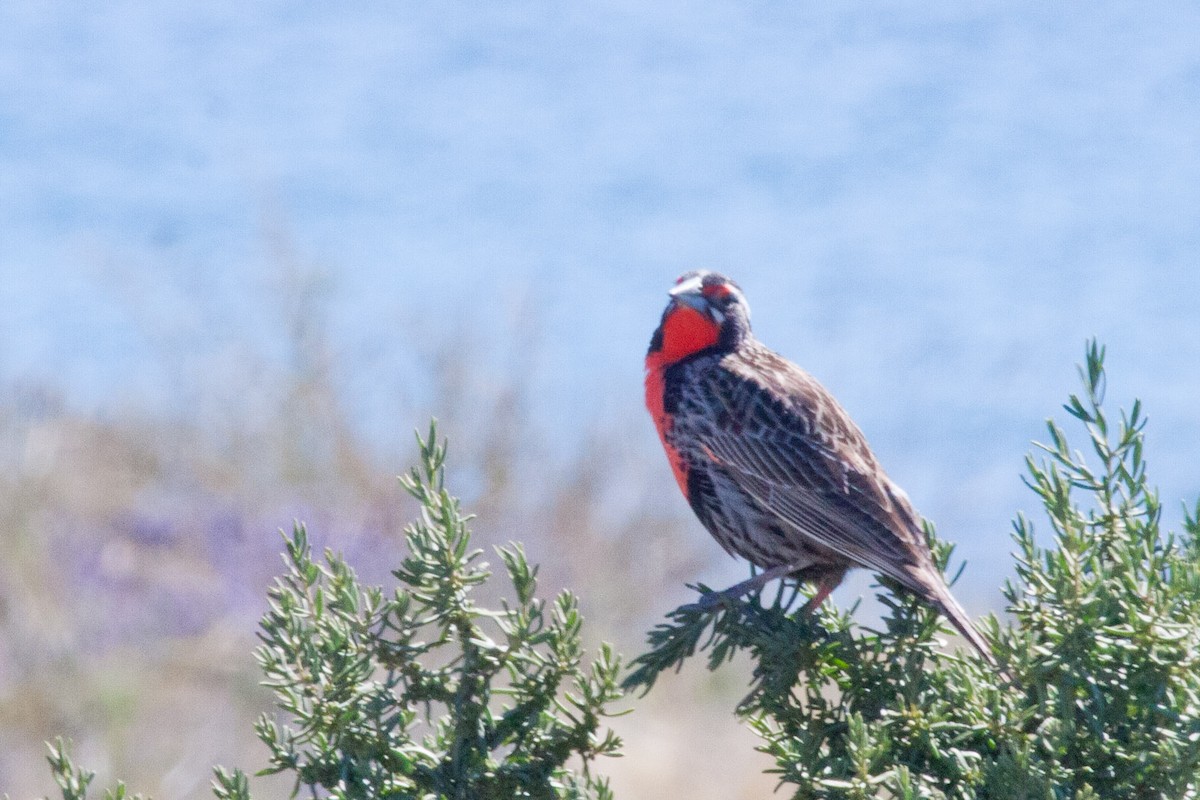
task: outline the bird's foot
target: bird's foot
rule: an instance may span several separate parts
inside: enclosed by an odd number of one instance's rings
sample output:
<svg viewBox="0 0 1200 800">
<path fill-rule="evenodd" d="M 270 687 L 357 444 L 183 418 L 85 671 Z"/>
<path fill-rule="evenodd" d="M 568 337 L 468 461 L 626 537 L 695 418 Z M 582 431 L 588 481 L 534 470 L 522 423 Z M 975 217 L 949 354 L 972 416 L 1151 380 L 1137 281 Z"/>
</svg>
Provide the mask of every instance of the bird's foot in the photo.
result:
<svg viewBox="0 0 1200 800">
<path fill-rule="evenodd" d="M 676 611 L 686 613 L 708 613 L 720 607 L 733 608 L 741 601 L 742 593 L 737 593 L 726 591 L 707 591 L 703 593 L 697 602 L 680 606 Z"/>
</svg>

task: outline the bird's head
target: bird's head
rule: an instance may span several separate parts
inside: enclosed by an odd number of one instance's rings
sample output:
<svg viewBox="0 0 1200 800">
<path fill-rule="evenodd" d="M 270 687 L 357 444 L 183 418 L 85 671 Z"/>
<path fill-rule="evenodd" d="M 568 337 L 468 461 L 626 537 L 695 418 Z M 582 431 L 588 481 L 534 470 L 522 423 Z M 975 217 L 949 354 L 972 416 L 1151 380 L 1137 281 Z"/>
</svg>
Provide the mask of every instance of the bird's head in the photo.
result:
<svg viewBox="0 0 1200 800">
<path fill-rule="evenodd" d="M 669 293 L 670 300 L 651 342 L 650 354 L 658 354 L 661 361 L 668 364 L 702 351 L 728 352 L 734 349 L 751 335 L 749 307 L 739 286 L 722 274 L 710 271 L 691 271 L 679 277 Z"/>
</svg>

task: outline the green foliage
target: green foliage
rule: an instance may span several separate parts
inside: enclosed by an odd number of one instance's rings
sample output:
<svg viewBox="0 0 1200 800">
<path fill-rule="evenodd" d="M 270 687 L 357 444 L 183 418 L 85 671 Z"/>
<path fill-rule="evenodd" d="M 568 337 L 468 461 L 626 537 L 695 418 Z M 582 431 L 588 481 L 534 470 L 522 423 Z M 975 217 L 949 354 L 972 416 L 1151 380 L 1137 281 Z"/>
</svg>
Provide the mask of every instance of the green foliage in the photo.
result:
<svg viewBox="0 0 1200 800">
<path fill-rule="evenodd" d="M 1143 446 L 1144 419 L 1138 402 L 1113 425 L 1101 409 L 1104 391 L 1103 350 L 1092 344 L 1082 373 L 1084 396 L 1072 396 L 1064 408 L 1085 427 L 1092 460 L 1068 445 L 1064 432 L 1052 421 L 1048 423 L 1050 442 L 1040 463 L 1028 459 L 1029 483 L 1044 505 L 1058 547 L 1052 551 L 1037 547 L 1032 525 L 1022 517 L 1016 524 L 1018 582 L 1005 590 L 1016 624 L 1005 648 L 1028 689 L 1022 706 L 1039 724 L 1035 743 L 1045 754 L 1038 760 L 1048 785 L 1068 787 L 1074 797 L 1090 789 L 1102 797 L 1181 797 L 1196 789 L 1200 760 L 1200 663 L 1197 652 L 1200 588 L 1194 529 L 1180 537 L 1160 532 L 1161 505 L 1146 480 Z"/>
<path fill-rule="evenodd" d="M 47 757 L 53 776 L 61 791 L 63 800 L 86 800 L 88 789 L 95 775 L 94 773 L 77 767 L 73 762 L 68 744 L 60 737 L 53 743 L 48 745 L 49 753 Z M 144 800 L 141 794 L 128 795 L 125 784 L 118 782 L 115 789 L 105 791 L 104 800 Z"/>
<path fill-rule="evenodd" d="M 1005 587 L 1013 624 L 1004 628 L 989 618 L 984 631 L 1015 680 L 1010 683 L 976 658 L 942 654 L 937 647 L 938 615 L 889 584 L 880 598 L 887 608 L 881 629 L 855 633 L 848 615 L 826 606 L 812 615 L 800 612 L 797 591 L 779 591 L 770 603 L 763 596 L 705 611 L 685 605 L 650 634 L 650 650 L 636 660 L 626 683 L 648 689 L 660 673 L 705 650 L 712 670 L 740 650 L 750 653 L 755 681 L 740 710 L 774 759 L 781 783 L 792 785 L 795 798 L 1171 798 L 1195 796 L 1200 777 L 1200 667 L 1196 649 L 1200 624 L 1200 505 L 1187 517 L 1180 537 L 1160 530 L 1160 506 L 1146 479 L 1140 403 L 1114 423 L 1103 412 L 1103 350 L 1091 343 L 1081 374 L 1085 391 L 1065 406 L 1086 432 L 1090 457 L 1069 447 L 1065 432 L 1051 420 L 1043 460 L 1028 459 L 1028 483 L 1042 501 L 1054 538 L 1052 548 L 1038 545 L 1031 522 L 1019 518 L 1014 537 L 1019 549 L 1016 580 Z M 928 531 L 943 568 L 950 554 Z"/>
<path fill-rule="evenodd" d="M 618 754 L 620 740 L 600 727 L 608 706 L 622 695 L 617 685 L 620 661 L 605 645 L 591 666 L 582 665 L 581 619 L 575 598 L 565 591 L 549 604 L 536 598 L 537 573 L 518 545 L 498 549 L 515 596 L 491 610 L 477 605 L 472 594 L 492 577 L 478 550 L 471 548 L 467 517 L 444 487 L 445 450 L 432 425 L 427 438 L 419 440 L 421 463 L 400 481 L 421 506 L 420 518 L 405 530 L 409 552 L 394 574 L 400 584 L 392 590 L 363 585 L 343 558 L 327 551 L 322 562 L 314 561 L 304 527 L 297 525 L 285 548 L 286 573 L 270 591 L 270 607 L 262 621 L 258 662 L 285 718 L 262 718 L 255 729 L 269 750 L 268 766 L 258 774 L 294 774 L 295 792 L 331 798 L 436 798 L 480 800 L 518 798 L 611 798 L 606 782 L 590 773 L 597 756 Z M 84 800 L 91 774 L 77 772 L 59 747 L 51 760 L 66 800 Z M 213 793 L 221 800 L 250 800 L 246 774 L 217 768 Z"/>
</svg>

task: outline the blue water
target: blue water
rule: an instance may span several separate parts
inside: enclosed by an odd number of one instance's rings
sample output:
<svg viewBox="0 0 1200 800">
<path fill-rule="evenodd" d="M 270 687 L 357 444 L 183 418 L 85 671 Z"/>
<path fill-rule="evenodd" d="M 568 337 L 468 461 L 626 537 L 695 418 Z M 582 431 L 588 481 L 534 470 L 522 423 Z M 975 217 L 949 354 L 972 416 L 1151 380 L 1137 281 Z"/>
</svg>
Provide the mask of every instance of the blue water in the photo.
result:
<svg viewBox="0 0 1200 800">
<path fill-rule="evenodd" d="M 418 349 L 465 327 L 483 350 L 520 328 L 513 315 L 531 316 L 540 346 L 530 375 L 549 430 L 568 435 L 581 421 L 638 419 L 641 356 L 674 275 L 701 264 L 729 271 L 747 290 L 759 336 L 824 379 L 855 415 L 895 477 L 983 574 L 978 598 L 993 598 L 990 572 L 1007 563 L 1006 525 L 1016 508 L 1033 506 L 1016 477 L 1029 440 L 1066 396 L 1088 335 L 1109 343 L 1114 398 L 1143 397 L 1152 418 L 1149 454 L 1167 505 L 1200 492 L 1196 398 L 1200 390 L 1200 7 L 1184 2 L 1058 6 L 1041 3 L 887 3 L 841 8 L 775 3 L 475 4 L 138 3 L 8 2 L 0 6 L 0 379 L 60 385 L 74 405 L 100 413 L 122 407 L 185 411 L 198 380 L 243 380 L 247 350 L 279 359 L 279 263 L 317 264 L 328 278 L 330 327 L 357 417 L 368 431 L 398 425 L 390 419 Z"/>
</svg>

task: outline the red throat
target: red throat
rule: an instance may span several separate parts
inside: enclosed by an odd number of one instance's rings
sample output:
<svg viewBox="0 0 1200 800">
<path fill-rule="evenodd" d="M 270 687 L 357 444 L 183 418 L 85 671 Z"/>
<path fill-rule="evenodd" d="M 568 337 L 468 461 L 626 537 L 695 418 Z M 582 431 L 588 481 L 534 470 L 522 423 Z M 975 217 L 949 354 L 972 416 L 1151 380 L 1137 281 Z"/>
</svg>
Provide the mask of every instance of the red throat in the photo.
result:
<svg viewBox="0 0 1200 800">
<path fill-rule="evenodd" d="M 719 342 L 720 328 L 711 318 L 689 306 L 676 304 L 666 315 L 662 323 L 662 345 L 657 354 L 662 366 L 667 366 L 683 358 L 712 346 Z"/>
<path fill-rule="evenodd" d="M 688 306 L 677 305 L 666 314 L 661 327 L 661 346 L 648 354 L 646 359 L 645 394 L 646 405 L 652 417 L 667 454 L 674 475 L 683 494 L 687 496 L 687 466 L 681 454 L 669 444 L 667 437 L 672 421 L 664 406 L 664 370 L 672 364 L 690 355 L 715 345 L 719 339 L 720 327 L 703 314 Z"/>
</svg>

